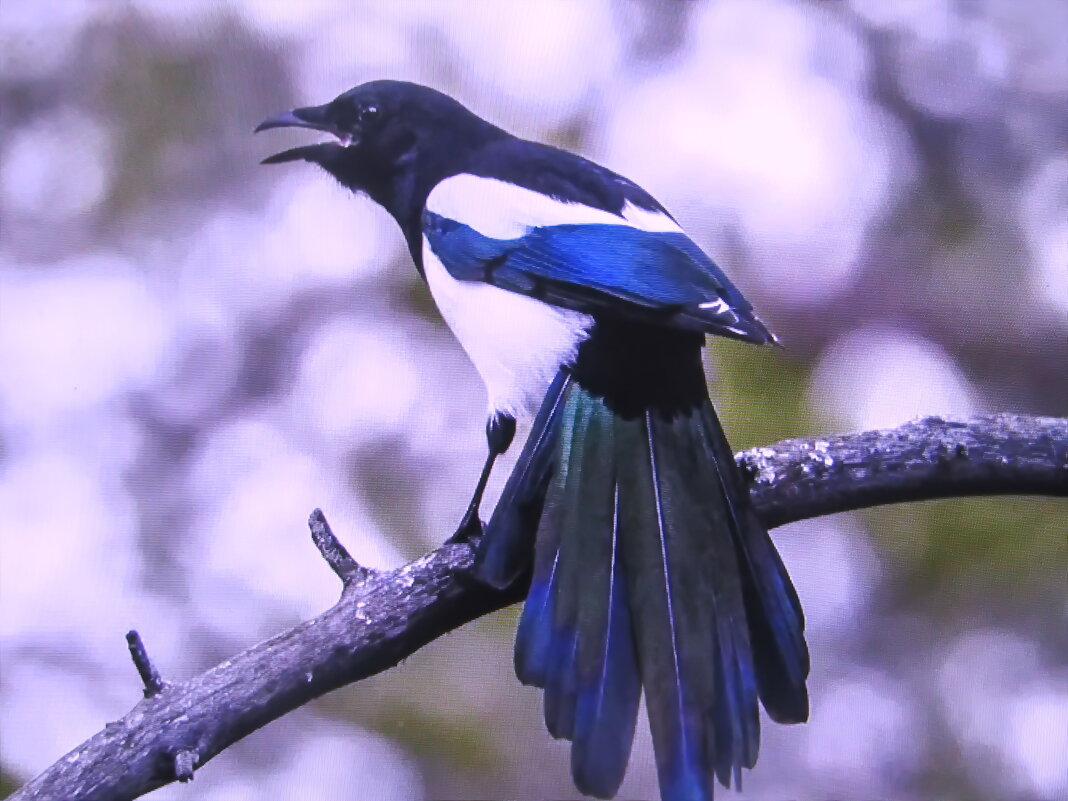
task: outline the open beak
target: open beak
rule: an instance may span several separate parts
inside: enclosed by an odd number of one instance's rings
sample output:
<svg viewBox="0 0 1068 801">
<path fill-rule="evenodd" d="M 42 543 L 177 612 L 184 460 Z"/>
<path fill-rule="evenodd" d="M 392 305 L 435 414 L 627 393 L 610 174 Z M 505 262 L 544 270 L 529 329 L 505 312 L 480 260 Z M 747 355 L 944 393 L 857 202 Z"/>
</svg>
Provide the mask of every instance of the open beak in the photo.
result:
<svg viewBox="0 0 1068 801">
<path fill-rule="evenodd" d="M 341 144 L 329 143 L 322 143 L 288 149 L 282 152 L 269 156 L 261 161 L 262 164 L 271 164 L 302 160 L 321 164 L 327 155 L 334 152 L 342 145 L 347 145 L 352 141 L 350 135 L 341 133 L 333 122 L 329 105 L 299 108 L 276 115 L 265 120 L 255 127 L 254 134 L 266 130 L 287 127 L 298 127 L 326 132 L 338 138 Z"/>
</svg>

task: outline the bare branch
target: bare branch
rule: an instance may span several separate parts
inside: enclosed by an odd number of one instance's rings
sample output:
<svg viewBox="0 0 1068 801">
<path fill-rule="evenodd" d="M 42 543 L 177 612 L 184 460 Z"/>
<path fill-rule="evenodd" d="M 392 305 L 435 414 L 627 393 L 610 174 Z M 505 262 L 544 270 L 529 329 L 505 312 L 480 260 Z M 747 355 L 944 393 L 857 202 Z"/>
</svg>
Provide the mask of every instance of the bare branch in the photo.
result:
<svg viewBox="0 0 1068 801">
<path fill-rule="evenodd" d="M 167 686 L 160 674 L 148 656 L 147 651 L 139 634 L 136 630 L 132 630 L 127 633 L 126 638 L 132 660 L 142 680 L 144 697 L 150 698 L 160 693 Z"/>
<path fill-rule="evenodd" d="M 885 504 L 941 498 L 983 495 L 1031 494 L 1061 496 L 1068 495 L 1068 419 L 1003 414 L 958 421 L 933 416 L 911 422 L 894 429 L 871 431 L 825 439 L 786 440 L 770 447 L 754 448 L 740 454 L 740 464 L 754 477 L 753 498 L 761 517 L 769 528 L 827 514 Z"/>
<path fill-rule="evenodd" d="M 448 544 L 399 569 L 379 572 L 362 569 L 336 540 L 320 511 L 309 520 L 317 547 L 345 585 L 340 602 L 325 613 L 252 648 L 186 682 L 163 684 L 146 656 L 137 664 L 149 666 L 145 697 L 122 720 L 110 724 L 11 796 L 12 801 L 118 801 L 135 798 L 173 780 L 191 780 L 194 771 L 233 743 L 272 720 L 329 691 L 387 669 L 437 637 L 473 619 L 523 598 L 525 587 L 497 592 L 468 578 L 474 552 L 468 544 Z M 740 454 L 740 464 L 754 478 L 751 491 L 757 510 L 770 527 L 820 515 L 886 503 L 982 494 L 1068 495 L 1068 419 L 1002 415 L 955 422 L 933 417 L 893 429 L 818 440 L 792 440 Z"/>
<path fill-rule="evenodd" d="M 316 509 L 310 514 L 309 525 L 313 541 L 324 559 L 346 587 L 367 577 L 372 572 L 357 563 L 333 533 L 321 509 Z"/>
</svg>

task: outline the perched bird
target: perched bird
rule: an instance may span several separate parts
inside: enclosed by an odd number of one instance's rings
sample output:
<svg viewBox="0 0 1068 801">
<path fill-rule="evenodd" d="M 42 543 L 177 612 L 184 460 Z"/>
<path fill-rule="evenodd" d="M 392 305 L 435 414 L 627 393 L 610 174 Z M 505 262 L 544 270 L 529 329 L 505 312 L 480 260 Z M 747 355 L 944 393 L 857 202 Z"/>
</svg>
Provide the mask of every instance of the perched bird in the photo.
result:
<svg viewBox="0 0 1068 801">
<path fill-rule="evenodd" d="M 572 776 L 581 792 L 608 799 L 617 793 L 629 759 L 641 693 L 645 693 L 663 800 L 712 799 L 714 778 L 728 787 L 756 762 L 759 743 L 758 697 L 773 720 L 787 724 L 807 720 L 809 659 L 800 603 L 779 555 L 749 502 L 747 490 L 709 398 L 701 355 L 707 333 L 762 344 L 776 341 L 741 293 L 654 198 L 628 179 L 570 152 L 512 136 L 435 89 L 383 79 L 360 85 L 322 106 L 295 109 L 263 121 L 256 130 L 295 126 L 326 132 L 337 140 L 285 150 L 263 163 L 303 160 L 319 165 L 350 190 L 367 195 L 393 215 L 446 323 L 464 347 L 488 389 L 488 458 L 456 539 L 481 533 L 478 510 L 493 460 L 511 445 L 517 415 L 537 412 L 531 433 L 478 544 L 475 576 L 498 589 L 531 577 L 514 651 L 519 680 L 544 688 L 545 720 L 551 735 L 572 740 Z"/>
</svg>

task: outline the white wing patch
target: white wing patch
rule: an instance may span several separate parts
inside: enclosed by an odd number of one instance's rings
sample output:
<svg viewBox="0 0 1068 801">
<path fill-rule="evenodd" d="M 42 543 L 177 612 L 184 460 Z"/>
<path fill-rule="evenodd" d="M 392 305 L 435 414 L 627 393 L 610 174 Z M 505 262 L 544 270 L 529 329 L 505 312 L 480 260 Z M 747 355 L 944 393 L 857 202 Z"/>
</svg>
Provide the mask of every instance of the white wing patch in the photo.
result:
<svg viewBox="0 0 1068 801">
<path fill-rule="evenodd" d="M 727 302 L 721 298 L 718 298 L 714 300 L 698 304 L 698 308 L 710 311 L 715 314 L 725 314 L 733 311 Z"/>
<path fill-rule="evenodd" d="M 627 226 L 650 232 L 682 232 L 677 223 L 664 213 L 639 207 L 627 201 L 621 216 L 581 204 L 561 201 L 535 191 L 500 180 L 467 174 L 460 174 L 441 181 L 429 194 L 425 208 L 431 212 L 466 225 L 488 237 L 496 239 L 513 239 L 525 235 L 531 228 L 567 224 L 610 224 Z"/>
<path fill-rule="evenodd" d="M 574 361 L 579 343 L 587 337 L 594 318 L 582 313 L 555 306 L 481 282 L 460 281 L 452 277 L 430 247 L 425 236 L 422 244 L 424 273 L 433 298 L 444 319 L 467 353 L 486 385 L 490 412 L 503 411 L 513 415 L 535 412 L 560 366 Z"/>
</svg>

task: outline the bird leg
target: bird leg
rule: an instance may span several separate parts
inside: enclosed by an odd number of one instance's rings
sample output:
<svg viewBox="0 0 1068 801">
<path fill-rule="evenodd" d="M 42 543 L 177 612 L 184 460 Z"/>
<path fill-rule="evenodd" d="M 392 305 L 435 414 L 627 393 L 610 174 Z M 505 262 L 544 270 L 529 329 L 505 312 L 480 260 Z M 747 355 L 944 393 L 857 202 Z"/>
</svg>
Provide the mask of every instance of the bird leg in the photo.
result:
<svg viewBox="0 0 1068 801">
<path fill-rule="evenodd" d="M 464 515 L 456 531 L 447 541 L 449 543 L 468 542 L 482 534 L 482 525 L 479 515 L 479 507 L 495 460 L 508 449 L 514 437 L 516 426 L 515 418 L 505 413 L 496 412 L 487 420 L 486 429 L 488 453 L 472 498 Z"/>
</svg>

